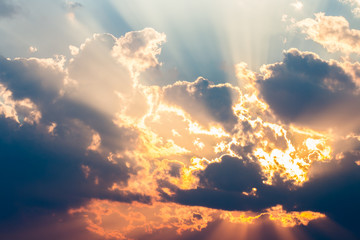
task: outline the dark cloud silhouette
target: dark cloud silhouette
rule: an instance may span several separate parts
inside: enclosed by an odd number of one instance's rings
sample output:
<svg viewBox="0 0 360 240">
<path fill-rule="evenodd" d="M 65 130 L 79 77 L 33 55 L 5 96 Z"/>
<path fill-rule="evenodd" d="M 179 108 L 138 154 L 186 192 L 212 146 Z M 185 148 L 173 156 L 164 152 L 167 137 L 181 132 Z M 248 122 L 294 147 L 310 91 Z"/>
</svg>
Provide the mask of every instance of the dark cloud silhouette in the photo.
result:
<svg viewBox="0 0 360 240">
<path fill-rule="evenodd" d="M 262 183 L 261 169 L 258 163 L 249 161 L 246 157 L 242 159 L 225 155 L 221 158 L 221 162 L 209 164 L 205 170 L 199 172 L 200 184 L 197 189 L 189 190 L 177 190 L 177 194 L 173 200 L 186 205 L 196 205 L 228 210 L 256 211 L 260 211 L 275 205 L 280 204 L 285 200 L 284 196 L 290 191 L 285 184 L 278 184 L 278 186 L 269 186 Z M 257 196 L 243 194 L 243 192 L 250 192 L 253 188 L 257 188 Z"/>
<path fill-rule="evenodd" d="M 354 162 L 358 160 L 358 154 L 351 153 L 347 153 L 343 159 L 339 162 L 334 161 L 329 163 L 321 163 L 315 167 L 322 169 L 330 169 L 322 175 L 318 177 L 314 177 L 301 188 L 294 192 L 294 204 L 298 210 L 307 209 L 311 209 L 315 211 L 319 211 L 324 213 L 333 220 L 350 230 L 358 236 L 360 236 L 360 232 L 356 223 L 360 212 L 360 207 L 358 203 L 360 200 L 360 167 Z"/>
<path fill-rule="evenodd" d="M 1 154 L 0 187 L 4 193 L 0 199 L 0 219 L 3 224 L 13 218 L 15 224 L 22 216 L 37 217 L 55 212 L 60 214 L 69 209 L 79 207 L 93 198 L 125 202 L 136 201 L 150 203 L 150 197 L 126 191 L 110 190 L 114 183 L 126 186 L 131 173 L 136 174 L 141 167 L 137 165 L 134 159 L 127 157 L 126 152 L 137 148 L 138 133 L 135 128 L 121 127 L 114 123 L 116 113 L 122 111 L 132 99 L 141 102 L 146 102 L 133 87 L 133 83 L 128 68 L 114 58 L 112 54 L 116 38 L 109 34 L 96 34 L 81 46 L 78 53 L 69 61 L 60 56 L 53 59 L 42 59 L 34 58 L 26 59 L 18 58 L 13 60 L 0 57 L 0 84 L 11 94 L 6 98 L 19 102 L 26 100 L 32 103 L 41 116 L 36 121 L 31 123 L 4 115 L 0 117 L 0 150 Z M 89 149 L 95 135 L 99 136 L 97 149 Z M 28 113 L 16 106 L 12 110 L 18 113 Z M 139 112 L 147 106 L 137 104 Z M 107 160 L 110 153 L 113 154 L 111 161 Z M 174 165 L 174 174 L 178 171 Z"/>
<path fill-rule="evenodd" d="M 326 214 L 330 219 L 351 232 L 356 236 L 360 236 L 360 232 L 357 226 L 357 219 L 360 213 L 360 207 L 358 203 L 360 200 L 360 167 L 354 162 L 358 160 L 358 154 L 352 153 L 347 153 L 341 161 L 335 160 L 325 163 L 316 163 L 312 170 L 318 173 L 312 176 L 309 181 L 304 183 L 304 185 L 296 188 L 290 188 L 288 183 L 284 182 L 280 179 L 274 179 L 274 185 L 266 185 L 261 182 L 261 174 L 256 163 L 248 163 L 244 160 L 227 156 L 223 156 L 221 162 L 208 165 L 206 169 L 198 173 L 201 185 L 196 189 L 188 190 L 175 190 L 176 195 L 172 200 L 181 204 L 190 205 L 203 206 L 227 210 L 253 211 L 258 212 L 264 211 L 267 208 L 280 204 L 288 211 L 311 211 L 320 212 Z M 256 196 L 246 196 L 241 192 L 246 191 L 253 187 L 257 188 Z M 319 169 L 323 170 L 320 175 Z"/>
<path fill-rule="evenodd" d="M 232 109 L 238 98 L 238 92 L 228 84 L 220 85 L 214 85 L 208 80 L 201 77 L 192 83 L 188 82 L 178 82 L 164 88 L 164 100 L 169 103 L 180 107 L 186 111 L 190 116 L 204 126 L 208 126 L 210 121 L 222 124 L 226 130 L 231 131 L 238 120 Z"/>
<path fill-rule="evenodd" d="M 76 119 L 98 132 L 101 138 L 102 147 L 108 150 L 114 151 L 121 151 L 134 147 L 137 134 L 135 130 L 116 126 L 112 120 L 116 111 L 120 110 L 121 102 L 114 91 L 125 92 L 131 92 L 131 80 L 128 72 L 124 66 L 115 63 L 111 56 L 111 49 L 115 39 L 110 35 L 105 34 L 103 35 L 97 35 L 92 39 L 88 40 L 78 55 L 71 62 L 68 67 L 68 74 L 66 71 L 61 58 L 56 61 L 51 59 L 20 59 L 10 60 L 0 57 L 0 82 L 8 89 L 12 92 L 12 97 L 16 100 L 29 99 L 35 103 L 42 115 L 41 122 L 44 126 L 55 122 L 60 130 L 62 124 L 70 119 Z M 69 79 L 76 79 L 75 87 L 64 84 Z M 100 66 L 104 69 L 108 69 L 105 74 L 98 70 Z"/>
<path fill-rule="evenodd" d="M 357 87 L 351 76 L 335 61 L 325 61 L 320 59 L 317 55 L 307 52 L 301 52 L 296 49 L 291 49 L 285 53 L 283 62 L 267 65 L 266 69 L 266 79 L 262 79 L 257 81 L 261 94 L 264 99 L 278 116 L 284 120 L 290 122 L 306 123 L 307 124 L 315 122 L 326 127 L 337 124 L 355 113 L 358 115 L 354 102 L 359 103 L 359 97 L 356 91 Z M 330 119 L 329 115 L 333 115 Z M 343 107 L 346 104 L 347 108 Z"/>
<path fill-rule="evenodd" d="M 0 118 L 0 127 L 2 134 L 0 138 L 1 160 L 0 183 L 3 194 L 0 200 L 1 218 L 2 222 L 17 215 L 25 215 L 37 209 L 36 214 L 49 211 L 63 211 L 71 207 L 76 207 L 93 198 L 106 199 L 129 202 L 134 201 L 149 202 L 149 198 L 145 196 L 124 192 L 108 190 L 114 182 L 126 183 L 132 170 L 125 166 L 124 160 L 116 164 L 106 160 L 104 156 L 92 151 L 86 151 L 83 145 L 91 140 L 86 138 L 87 133 L 73 124 L 68 127 L 63 124 L 62 129 L 70 134 L 63 136 L 52 136 L 45 132 L 40 131 L 39 126 L 30 125 L 26 124 L 20 127 L 13 120 Z M 86 174 L 84 168 L 90 169 Z"/>
<path fill-rule="evenodd" d="M 56 212 L 63 212 L 70 208 L 77 207 L 94 198 L 125 202 L 136 201 L 150 203 L 150 198 L 144 195 L 118 190 L 113 191 L 108 189 L 116 182 L 125 186 L 130 174 L 136 174 L 135 165 L 126 166 L 125 162 L 131 163 L 135 160 L 125 157 L 114 157 L 111 163 L 107 158 L 110 152 L 119 153 L 136 147 L 137 134 L 136 130 L 117 126 L 113 121 L 115 97 L 110 98 L 111 102 L 101 101 L 100 95 L 105 93 L 116 84 L 115 79 L 119 81 L 123 78 L 124 82 L 129 81 L 128 73 L 124 67 L 118 66 L 118 74 L 107 82 L 102 81 L 92 89 L 81 82 L 87 77 L 92 76 L 89 82 L 101 79 L 101 75 L 96 75 L 90 70 L 96 68 L 101 61 L 105 59 L 104 65 L 109 63 L 111 47 L 101 56 L 94 50 L 106 48 L 109 37 L 104 36 L 99 40 L 90 40 L 83 47 L 81 53 L 70 62 L 69 73 L 64 69 L 62 58 L 57 60 L 47 59 L 19 59 L 11 60 L 0 57 L 0 83 L 12 94 L 11 98 L 16 101 L 28 99 L 35 104 L 42 116 L 37 123 L 31 124 L 22 121 L 18 123 L 10 118 L 0 117 L 0 152 L 1 156 L 0 187 L 3 193 L 0 199 L 0 219 L 2 223 L 24 216 L 31 216 L 35 217 Z M 88 150 L 95 132 L 99 134 L 101 141 L 98 146 L 102 151 L 96 151 Z M 71 88 L 69 77 L 77 77 L 79 89 Z M 77 91 L 88 102 L 78 99 L 73 91 Z M 73 67 L 79 67 L 78 76 L 73 71 Z M 91 61 L 91 57 L 100 60 Z M 102 110 L 110 105 L 109 110 Z M 55 127 L 49 132 L 51 125 Z M 108 67 L 114 69 L 114 64 Z"/>
<path fill-rule="evenodd" d="M 38 59 L 17 59 L 12 61 L 0 56 L 0 80 L 8 89 L 12 91 L 13 98 L 16 100 L 27 98 L 31 99 L 34 103 L 40 106 L 44 104 L 53 102 L 59 95 L 64 83 L 65 73 L 58 68 L 56 62 L 51 60 L 46 60 L 42 61 Z"/>
<path fill-rule="evenodd" d="M 261 171 L 259 166 L 245 159 L 241 160 L 240 159 L 227 156 L 223 156 L 221 163 L 214 163 L 209 165 L 204 171 L 199 174 L 201 186 L 208 188 L 212 188 L 219 189 L 227 191 L 249 192 L 252 188 L 262 186 L 262 179 L 259 173 Z"/>
</svg>

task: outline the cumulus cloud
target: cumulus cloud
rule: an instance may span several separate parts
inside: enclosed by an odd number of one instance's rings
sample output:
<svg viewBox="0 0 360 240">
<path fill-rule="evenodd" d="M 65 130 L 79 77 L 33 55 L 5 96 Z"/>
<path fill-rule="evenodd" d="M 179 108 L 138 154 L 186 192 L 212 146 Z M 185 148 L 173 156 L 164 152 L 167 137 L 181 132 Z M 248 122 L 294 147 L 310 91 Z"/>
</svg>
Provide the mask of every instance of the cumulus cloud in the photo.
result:
<svg viewBox="0 0 360 240">
<path fill-rule="evenodd" d="M 220 163 L 213 163 L 208 166 L 200 175 L 200 183 L 203 187 L 207 188 L 211 188 L 220 189 L 228 191 L 249 192 L 254 188 L 258 188 L 262 183 L 261 171 L 260 166 L 254 163 L 249 161 L 249 159 L 243 159 L 233 158 L 229 156 L 223 156 Z"/>
<path fill-rule="evenodd" d="M 262 96 L 276 114 L 286 121 L 308 124 L 313 123 L 319 127 L 330 128 L 337 128 L 337 124 L 350 118 L 356 119 L 359 115 L 355 107 L 359 100 L 357 80 L 353 78 L 354 72 L 343 64 L 335 61 L 326 61 L 319 58 L 316 54 L 308 52 L 301 52 L 295 49 L 290 49 L 284 53 L 284 58 L 283 62 L 267 65 L 263 67 L 263 75 L 258 82 L 260 90 Z M 354 124 L 350 126 L 354 129 Z M 347 108 L 342 107 L 347 105 Z"/>
<path fill-rule="evenodd" d="M 123 42 L 109 34 L 96 34 L 77 48 L 77 52 L 68 60 L 62 56 L 46 59 L 32 58 L 0 59 L 0 76 L 2 99 L 0 128 L 4 129 L 3 134 L 0 138 L 3 157 L 3 187 L 8 194 L 2 200 L 3 211 L 1 217 L 4 222 L 23 214 L 32 217 L 53 212 L 60 216 L 65 210 L 82 206 L 92 199 L 104 199 L 122 202 L 136 201 L 149 203 L 161 195 L 166 188 L 174 188 L 164 180 L 170 178 L 179 180 L 185 162 L 189 161 L 189 152 L 186 148 L 194 149 L 212 154 L 216 139 L 228 138 L 224 132 L 213 134 L 212 129 L 193 128 L 190 133 L 188 127 L 194 123 L 188 117 L 193 114 L 194 120 L 206 125 L 208 121 L 221 124 L 230 131 L 236 125 L 237 119 L 232 109 L 238 98 L 239 91 L 227 84 L 215 85 L 202 78 L 193 83 L 179 82 L 173 86 L 163 88 L 155 87 L 145 87 L 136 82 L 136 73 L 159 63 L 156 57 L 159 52 L 158 46 L 165 37 L 149 29 L 135 33 L 126 35 L 127 39 Z M 163 114 L 165 120 L 170 116 L 174 119 L 178 119 L 181 124 L 168 129 L 171 133 L 171 138 L 163 139 L 160 132 L 151 132 L 142 125 L 151 123 L 153 119 Z M 169 104 L 177 106 L 189 115 L 181 116 L 164 107 Z M 119 49 L 124 52 L 125 56 L 132 64 L 124 64 L 121 60 Z M 143 122 L 130 121 L 135 115 L 148 120 Z M 171 139 L 175 137 L 191 136 L 192 141 Z M 191 105 L 198 106 L 199 115 L 191 109 Z M 179 93 L 171 100 L 171 91 Z M 33 208 L 39 208 L 39 213 L 32 213 Z M 190 103 L 182 102 L 186 98 L 190 98 Z M 41 114 L 36 119 L 32 112 Z M 140 183 L 146 188 L 138 188 Z M 148 115 L 151 110 L 154 116 Z M 148 101 L 155 98 L 155 102 Z"/>
<path fill-rule="evenodd" d="M 77 207 L 94 198 L 128 202 L 135 201 L 147 203 L 151 201 L 150 197 L 143 194 L 119 189 L 112 189 L 113 185 L 126 186 L 131 174 L 135 175 L 140 168 L 136 165 L 134 157 L 127 156 L 126 151 L 136 148 L 138 133 L 135 128 L 118 126 L 114 121 L 117 112 L 121 112 L 128 103 L 122 102 L 121 95 L 131 99 L 137 90 L 133 87 L 133 79 L 128 68 L 117 61 L 111 54 L 116 38 L 108 34 L 101 34 L 89 39 L 79 49 L 78 54 L 68 61 L 62 56 L 46 59 L 30 58 L 7 59 L 0 57 L 1 111 L 0 127 L 3 134 L 0 138 L 2 151 L 1 186 L 7 192 L 1 200 L 1 220 L 6 222 L 10 218 L 22 215 L 33 216 L 51 212 L 62 212 L 71 207 Z M 32 213 L 33 208 L 39 208 L 39 214 Z M 137 100 L 139 94 L 135 95 Z"/>
<path fill-rule="evenodd" d="M 242 122 L 244 134 L 233 135 L 239 143 L 233 141 L 230 145 L 231 155 L 224 155 L 219 158 L 210 160 L 202 159 L 195 160 L 192 173 L 199 181 L 190 188 L 167 184 L 168 192 L 163 192 L 162 197 L 167 201 L 173 201 L 184 205 L 199 206 L 224 210 L 251 211 L 263 213 L 279 205 L 283 206 L 286 211 L 310 211 L 315 215 L 321 212 L 357 235 L 359 234 L 354 223 L 354 218 L 348 217 L 354 211 L 356 216 L 360 209 L 356 206 L 359 196 L 356 191 L 348 190 L 357 188 L 359 183 L 357 160 L 357 150 L 336 155 L 336 151 L 342 151 L 340 147 L 325 161 L 319 160 L 330 156 L 312 158 L 313 150 L 327 152 L 319 144 L 321 140 L 306 139 L 310 132 L 305 133 L 300 130 L 292 130 L 286 127 L 287 123 L 292 123 L 314 127 L 347 129 L 340 134 L 347 134 L 357 128 L 347 119 L 358 116 L 355 105 L 358 101 L 357 65 L 345 62 L 325 61 L 313 53 L 291 49 L 286 52 L 283 62 L 266 65 L 262 68 L 261 74 L 251 73 L 243 69 L 239 75 L 245 82 L 241 97 L 241 105 L 236 105 L 234 113 Z M 283 130 L 264 122 L 255 125 L 253 120 L 257 116 L 264 120 L 273 121 L 268 115 L 268 109 L 257 102 L 253 94 L 259 94 L 267 103 L 272 111 L 286 123 Z M 296 172 L 302 170 L 309 168 L 309 177 L 300 185 L 294 185 L 294 174 L 290 172 L 283 172 L 279 169 L 292 169 Z M 191 92 L 188 87 L 199 83 L 178 83 L 183 91 Z M 242 110 L 242 106 L 247 106 L 253 100 L 253 109 Z M 288 159 L 283 167 L 274 171 L 283 159 Z M 261 155 L 259 149 L 272 152 L 268 155 Z M 302 153 L 304 145 L 311 152 Z M 300 158 L 305 158 L 303 163 L 297 162 Z M 293 168 L 286 165 L 294 161 Z M 345 121 L 352 126 L 342 126 Z M 168 96 L 176 97 L 177 91 Z M 246 118 L 248 113 L 254 118 Z M 276 163 L 268 165 L 272 159 Z M 359 143 L 355 140 L 354 149 Z M 338 146 L 346 144 L 339 141 Z M 181 107 L 186 111 L 186 104 Z M 342 208 L 343 203 L 349 208 Z M 175 88 L 176 84 L 167 88 Z M 285 153 L 277 155 L 281 150 Z M 265 179 L 270 176 L 272 181 Z M 291 152 L 287 158 L 286 153 Z M 190 116 L 196 116 L 195 112 Z M 327 182 L 333 182 L 330 186 Z"/>
<path fill-rule="evenodd" d="M 312 178 L 301 187 L 290 190 L 286 183 L 275 185 L 268 185 L 261 182 L 261 176 L 257 170 L 256 163 L 247 164 L 242 160 L 225 156 L 220 163 L 215 163 L 211 164 L 203 171 L 199 173 L 203 180 L 203 185 L 196 189 L 186 190 L 177 190 L 173 200 L 179 203 L 187 205 L 197 205 L 227 210 L 232 210 L 263 212 L 273 206 L 280 204 L 288 211 L 311 211 L 324 213 L 333 220 L 341 224 L 355 233 L 360 234 L 355 223 L 360 210 L 357 203 L 360 199 L 359 192 L 354 190 L 359 187 L 360 181 L 359 174 L 360 168 L 354 163 L 359 155 L 349 153 L 340 161 L 336 160 L 326 163 L 321 163 L 313 168 L 322 169 L 332 169 Z M 249 189 L 256 185 L 256 194 L 245 194 L 245 189 Z"/>
<path fill-rule="evenodd" d="M 42 116 L 36 105 L 32 101 L 27 98 L 22 100 L 14 100 L 11 91 L 7 90 L 3 85 L 0 85 L 0 94 L 1 98 L 0 107 L 0 112 L 5 118 L 9 118 L 15 120 L 18 124 L 27 123 L 33 124 L 39 122 Z"/>
<path fill-rule="evenodd" d="M 307 18 L 296 23 L 295 22 L 295 26 L 301 29 L 302 33 L 306 34 L 308 38 L 320 44 L 324 47 L 330 52 L 335 52 L 339 51 L 347 54 L 352 53 L 360 54 L 360 46 L 359 42 L 360 36 L 360 30 L 355 29 L 351 29 L 347 20 L 342 16 L 327 16 L 323 13 L 315 13 L 315 19 Z"/>
<path fill-rule="evenodd" d="M 129 67 L 133 74 L 138 73 L 145 70 L 150 67 L 154 67 L 159 64 L 157 57 L 161 52 L 161 48 L 159 46 L 166 41 L 166 36 L 164 33 L 160 33 L 151 28 L 146 28 L 140 31 L 128 32 L 125 36 L 118 38 L 113 49 L 113 55 L 117 58 L 119 62 Z"/>
<path fill-rule="evenodd" d="M 236 73 L 242 83 L 240 87 L 224 84 L 215 84 L 201 77 L 193 82 L 180 81 L 163 87 L 143 85 L 138 78 L 140 73 L 161 64 L 157 58 L 166 35 L 148 28 L 143 30 L 128 33 L 118 38 L 110 34 L 95 34 L 79 46 L 70 47 L 73 53 L 70 59 L 60 56 L 47 59 L 32 58 L 0 59 L 0 148 L 1 152 L 0 185 L 6 194 L 1 200 L 1 222 L 24 215 L 31 216 L 55 213 L 61 216 L 68 210 L 70 214 L 84 217 L 89 230 L 105 238 L 141 238 L 135 233 L 140 229 L 148 229 L 157 233 L 167 229 L 181 233 L 201 231 L 217 221 L 240 222 L 253 222 L 266 217 L 287 226 L 304 225 L 325 215 L 351 229 L 355 229 L 345 217 L 352 209 L 356 214 L 360 211 L 354 204 L 360 200 L 357 192 L 348 190 L 352 187 L 359 188 L 357 157 L 356 152 L 346 152 L 339 148 L 333 151 L 328 135 L 291 124 L 314 126 L 314 119 L 323 119 L 331 114 L 341 115 L 321 124 L 327 127 L 333 126 L 356 112 L 351 107 L 358 103 L 359 65 L 322 60 L 315 54 L 292 49 L 286 52 L 283 62 L 265 65 L 260 73 L 252 73 L 243 62 L 236 66 Z M 125 224 L 114 230 L 108 222 Z M 336 201 L 350 206 L 344 208 L 335 205 Z M 352 136 L 353 146 L 359 146 L 358 140 Z M 350 107 L 338 114 L 344 104 Z M 332 198 L 328 205 L 322 203 L 328 198 Z M 291 219 L 284 223 L 282 218 Z"/>
<path fill-rule="evenodd" d="M 109 114 L 113 114 L 120 110 L 122 104 L 118 94 L 123 94 L 127 97 L 132 95 L 132 90 L 133 81 L 126 66 L 118 63 L 116 61 L 111 55 L 112 49 L 116 41 L 115 37 L 109 34 L 96 34 L 91 38 L 87 39 L 85 43 L 81 45 L 78 51 L 69 64 L 68 69 L 69 79 L 74 81 L 68 92 L 69 97 L 73 98 L 101 111 L 105 111 Z M 102 70 L 106 68 L 106 72 Z"/>
<path fill-rule="evenodd" d="M 237 119 L 232 109 L 239 97 L 239 92 L 229 84 L 215 85 L 206 79 L 200 77 L 194 83 L 186 82 L 179 82 L 164 88 L 164 100 L 170 103 L 180 107 L 186 111 L 190 116 L 203 125 L 208 126 L 208 123 L 213 122 L 222 124 L 226 130 L 231 131 L 237 122 Z"/>
<path fill-rule="evenodd" d="M 63 123 L 57 131 L 58 136 L 56 137 L 38 131 L 37 126 L 26 125 L 19 127 L 10 120 L 2 118 L 0 123 L 3 134 L 1 138 L 2 165 L 1 176 L 1 187 L 6 191 L 1 200 L 1 218 L 3 222 L 9 218 L 17 215 L 31 213 L 33 208 L 38 208 L 45 212 L 58 211 L 63 211 L 70 207 L 79 206 L 86 201 L 92 198 L 112 199 L 118 201 L 131 201 L 135 200 L 147 202 L 150 200 L 144 196 L 123 192 L 112 191 L 108 190 L 114 182 L 127 182 L 129 171 L 124 162 L 117 164 L 106 161 L 104 157 L 94 152 L 87 152 L 84 148 L 90 138 L 81 123 L 76 124 L 69 122 L 67 126 Z M 82 172 L 81 164 L 89 167 L 90 171 L 88 177 Z M 67 134 L 60 133 L 67 130 Z"/>
<path fill-rule="evenodd" d="M 60 96 L 60 91 L 64 83 L 65 74 L 63 70 L 64 58 L 60 56 L 58 58 L 52 59 L 36 59 L 38 58 L 23 59 L 19 58 L 14 60 L 10 60 L 0 57 L 0 71 L 2 72 L 1 81 L 13 94 L 14 99 L 20 99 L 29 98 L 38 105 L 41 105 L 48 102 L 51 102 Z"/>
</svg>

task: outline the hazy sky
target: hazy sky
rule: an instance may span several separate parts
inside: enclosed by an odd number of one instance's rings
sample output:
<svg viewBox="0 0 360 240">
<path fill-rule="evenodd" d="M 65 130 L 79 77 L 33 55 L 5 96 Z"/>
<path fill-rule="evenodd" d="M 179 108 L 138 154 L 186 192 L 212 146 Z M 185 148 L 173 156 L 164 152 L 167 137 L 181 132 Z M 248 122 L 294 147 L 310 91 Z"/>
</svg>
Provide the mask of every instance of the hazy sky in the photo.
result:
<svg viewBox="0 0 360 240">
<path fill-rule="evenodd" d="M 0 239 L 22 240 L 173 239 L 291 239 L 359 239 L 360 162 L 360 0 L 273 0 L 207 0 L 114 0 L 94 1 L 0 0 L 0 231 Z"/>
</svg>

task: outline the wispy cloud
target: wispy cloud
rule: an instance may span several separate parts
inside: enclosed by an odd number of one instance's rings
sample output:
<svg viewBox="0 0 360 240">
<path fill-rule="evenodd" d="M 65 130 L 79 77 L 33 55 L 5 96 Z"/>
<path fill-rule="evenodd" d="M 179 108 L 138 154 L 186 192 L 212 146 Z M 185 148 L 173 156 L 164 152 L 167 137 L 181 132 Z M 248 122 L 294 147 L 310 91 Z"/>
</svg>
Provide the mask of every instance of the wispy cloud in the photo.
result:
<svg viewBox="0 0 360 240">
<path fill-rule="evenodd" d="M 357 0 L 338 0 L 342 3 L 350 5 L 352 8 L 352 10 L 351 10 L 355 17 L 360 17 L 360 2 Z"/>
<path fill-rule="evenodd" d="M 348 54 L 351 53 L 360 53 L 360 47 L 359 43 L 360 35 L 360 30 L 356 29 L 351 29 L 348 22 L 344 17 L 340 16 L 327 16 L 323 13 L 315 13 L 315 19 L 308 18 L 300 21 L 295 24 L 296 27 L 300 28 L 302 32 L 306 34 L 308 38 L 320 44 L 326 48 L 329 52 L 333 52 L 340 51 Z"/>
<path fill-rule="evenodd" d="M 68 10 L 72 10 L 78 8 L 83 7 L 83 4 L 79 3 L 80 2 L 66 1 L 64 4 L 64 5 Z"/>
</svg>

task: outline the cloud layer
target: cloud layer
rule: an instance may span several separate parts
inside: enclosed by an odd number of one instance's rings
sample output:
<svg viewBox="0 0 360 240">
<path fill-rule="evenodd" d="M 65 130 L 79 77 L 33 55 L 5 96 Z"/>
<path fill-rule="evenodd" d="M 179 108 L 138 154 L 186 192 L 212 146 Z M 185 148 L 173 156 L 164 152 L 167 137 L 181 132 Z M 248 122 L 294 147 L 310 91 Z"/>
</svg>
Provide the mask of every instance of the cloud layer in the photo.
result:
<svg viewBox="0 0 360 240">
<path fill-rule="evenodd" d="M 0 58 L 0 111 L 1 187 L 5 193 L 1 201 L 1 221 L 15 228 L 19 219 L 41 219 L 51 215 L 86 223 L 88 230 L 107 239 L 141 238 L 152 234 L 166 236 L 169 229 L 181 234 L 188 234 L 193 231 L 208 231 L 220 222 L 231 224 L 258 224 L 272 221 L 285 229 L 303 228 L 314 221 L 334 221 L 359 237 L 355 216 L 360 214 L 358 189 L 360 182 L 357 150 L 359 145 L 357 118 L 359 114 L 355 107 L 358 102 L 358 65 L 347 61 L 324 60 L 314 53 L 300 51 L 294 48 L 284 52 L 284 59 L 280 62 L 264 65 L 258 73 L 248 70 L 245 63 L 236 66 L 239 86 L 228 84 L 216 84 L 202 77 L 189 81 L 179 81 L 165 86 L 145 85 L 139 76 L 146 70 L 161 65 L 158 56 L 167 36 L 150 28 L 130 32 L 118 38 L 110 34 L 95 34 L 78 47 L 73 45 L 70 59 L 59 55 L 52 58 Z M 124 225 L 112 227 L 117 221 Z M 346 126 L 339 124 L 346 121 Z"/>
</svg>

